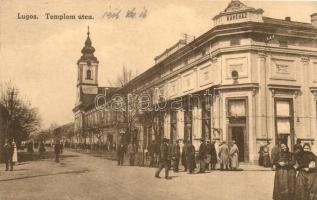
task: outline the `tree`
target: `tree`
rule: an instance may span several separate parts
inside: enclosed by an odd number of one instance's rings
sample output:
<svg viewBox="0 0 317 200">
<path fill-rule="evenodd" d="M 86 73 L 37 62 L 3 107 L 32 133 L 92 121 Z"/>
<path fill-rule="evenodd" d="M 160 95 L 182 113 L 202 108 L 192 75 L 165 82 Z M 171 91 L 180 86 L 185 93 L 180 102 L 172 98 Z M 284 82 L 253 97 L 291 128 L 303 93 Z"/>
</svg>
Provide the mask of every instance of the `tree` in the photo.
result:
<svg viewBox="0 0 317 200">
<path fill-rule="evenodd" d="M 131 69 L 127 69 L 125 65 L 123 65 L 122 69 L 121 74 L 119 74 L 116 78 L 114 82 L 110 81 L 110 80 L 108 81 L 111 86 L 115 86 L 122 87 L 125 85 L 135 77 L 136 77 L 138 73 L 136 70 L 134 74 L 133 71 Z"/>
<path fill-rule="evenodd" d="M 19 147 L 21 142 L 29 139 L 30 134 L 36 133 L 40 126 L 40 118 L 37 109 L 31 106 L 31 103 L 24 98 L 20 97 L 19 90 L 10 83 L 6 84 L 1 86 L 0 100 L 0 104 L 2 104 L 6 113 L 8 113 L 6 119 L 5 118 L 6 124 L 5 138 L 10 139 L 14 139 Z"/>
</svg>

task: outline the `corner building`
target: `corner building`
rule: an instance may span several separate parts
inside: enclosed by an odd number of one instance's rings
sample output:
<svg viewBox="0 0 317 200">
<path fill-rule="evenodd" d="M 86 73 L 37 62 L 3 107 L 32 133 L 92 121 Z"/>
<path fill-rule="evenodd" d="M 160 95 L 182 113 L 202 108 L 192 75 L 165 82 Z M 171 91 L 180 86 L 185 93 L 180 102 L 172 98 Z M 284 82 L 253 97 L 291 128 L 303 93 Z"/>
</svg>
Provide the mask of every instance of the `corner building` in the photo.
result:
<svg viewBox="0 0 317 200">
<path fill-rule="evenodd" d="M 153 66 L 120 89 L 120 93 L 128 93 L 132 91 L 139 94 L 148 93 L 152 95 L 154 103 L 159 104 L 165 103 L 169 105 L 176 101 L 182 102 L 184 106 L 180 109 L 165 109 L 157 114 L 158 129 L 160 136 L 170 138 L 172 142 L 177 139 L 190 140 L 198 148 L 200 139 L 204 138 L 230 142 L 235 139 L 240 150 L 240 162 L 257 162 L 259 147 L 269 141 L 272 147 L 276 143 L 278 138 L 282 139 L 291 149 L 297 137 L 312 145 L 313 151 L 317 152 L 315 141 L 317 136 L 317 13 L 311 14 L 311 23 L 294 22 L 289 16 L 284 19 L 275 19 L 263 16 L 264 10 L 250 7 L 237 0 L 233 0 L 228 4 L 227 8 L 213 18 L 213 26 L 209 31 L 191 41 L 187 40 L 181 40 L 156 58 Z M 153 123 L 143 120 L 139 120 L 139 142 L 143 149 L 155 138 Z"/>
<path fill-rule="evenodd" d="M 317 137 L 317 74 L 317 13 L 311 15 L 311 23 L 293 22 L 289 16 L 282 20 L 263 16 L 264 10 L 250 7 L 239 1 L 231 1 L 225 10 L 213 18 L 213 28 L 192 41 L 181 40 L 163 53 L 155 58 L 155 65 L 132 81 L 122 89 L 128 92 L 134 90 L 140 93 L 149 90 L 154 94 L 154 100 L 159 99 L 159 95 L 164 95 L 163 101 L 170 102 L 181 100 L 184 104 L 183 109 L 165 109 L 159 120 L 163 136 L 173 140 L 177 139 L 190 140 L 198 148 L 200 138 L 215 139 L 219 141 L 229 141 L 236 140 L 240 151 L 240 161 L 249 162 L 255 162 L 258 158 L 258 149 L 267 141 L 271 141 L 271 148 L 279 137 L 291 147 L 297 138 L 310 143 L 315 151 L 317 150 L 314 142 Z M 142 132 L 145 146 L 153 137 L 151 124 L 143 124 Z"/>
</svg>

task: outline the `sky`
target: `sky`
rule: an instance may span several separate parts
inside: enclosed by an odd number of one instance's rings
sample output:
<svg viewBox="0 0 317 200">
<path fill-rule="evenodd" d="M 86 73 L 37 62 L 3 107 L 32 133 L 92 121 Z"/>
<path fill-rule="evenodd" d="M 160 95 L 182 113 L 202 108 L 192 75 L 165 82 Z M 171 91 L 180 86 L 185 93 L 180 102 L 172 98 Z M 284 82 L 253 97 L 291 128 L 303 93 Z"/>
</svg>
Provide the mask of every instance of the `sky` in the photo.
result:
<svg viewBox="0 0 317 200">
<path fill-rule="evenodd" d="M 212 17 L 225 9 L 230 0 L 217 1 L 211 0 L 95 0 L 31 0 L 27 1 L 17 0 L 0 0 L 0 84 L 10 81 L 19 89 L 20 93 L 28 99 L 34 107 L 38 107 L 42 122 L 42 127 L 46 128 L 53 123 L 61 125 L 73 121 L 72 109 L 75 104 L 77 69 L 77 61 L 81 55 L 81 51 L 87 36 L 87 26 L 89 26 L 92 43 L 96 50 L 95 55 L 99 61 L 99 86 L 111 86 L 109 82 L 113 82 L 120 73 L 123 65 L 135 72 L 140 73 L 153 66 L 155 57 L 182 38 L 182 34 L 186 33 L 197 37 L 212 28 Z M 293 21 L 310 22 L 310 14 L 317 12 L 317 1 L 243 1 L 247 6 L 264 9 L 264 16 L 283 19 L 287 16 L 291 17 Z M 53 15 L 91 15 L 95 19 L 56 20 L 46 19 L 46 13 Z M 137 15 L 146 10 L 146 17 L 126 18 L 126 12 L 135 8 Z M 116 12 L 120 10 L 119 19 L 110 19 L 103 14 L 110 12 Z M 18 18 L 18 12 L 20 17 L 27 15 L 36 15 L 39 19 L 27 20 Z"/>
</svg>

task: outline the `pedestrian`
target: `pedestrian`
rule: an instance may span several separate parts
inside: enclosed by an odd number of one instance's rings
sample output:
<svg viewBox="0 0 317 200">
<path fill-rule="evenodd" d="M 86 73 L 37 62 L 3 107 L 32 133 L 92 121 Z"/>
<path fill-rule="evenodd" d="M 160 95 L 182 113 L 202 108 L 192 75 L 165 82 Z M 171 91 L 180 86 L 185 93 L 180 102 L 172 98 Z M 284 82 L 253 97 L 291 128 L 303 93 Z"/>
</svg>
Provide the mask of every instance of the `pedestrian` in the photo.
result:
<svg viewBox="0 0 317 200">
<path fill-rule="evenodd" d="M 271 160 L 272 170 L 275 170 L 276 168 L 275 163 L 279 162 L 278 161 L 278 157 L 280 150 L 281 141 L 279 139 L 277 143 L 272 149 L 271 152 Z"/>
<path fill-rule="evenodd" d="M 232 143 L 232 147 L 230 149 L 230 157 L 231 165 L 230 165 L 232 170 L 237 170 L 239 167 L 239 149 L 237 145 L 236 144 L 235 140 L 233 140 Z"/>
<path fill-rule="evenodd" d="M 208 141 L 207 139 L 206 144 L 206 161 L 205 159 L 206 163 L 205 161 L 206 170 L 212 169 L 211 168 L 210 166 L 211 162 L 211 150 L 212 146 L 209 139 Z"/>
<path fill-rule="evenodd" d="M 17 146 L 14 140 L 14 138 L 12 142 L 13 150 L 13 154 L 12 159 L 13 165 L 18 164 L 18 157 Z"/>
<path fill-rule="evenodd" d="M 60 142 L 61 141 L 57 140 L 54 147 L 55 157 L 55 162 L 59 163 L 60 161 L 61 146 Z"/>
<path fill-rule="evenodd" d="M 188 141 L 187 146 L 186 155 L 187 153 L 186 161 L 187 159 L 187 166 L 190 174 L 192 174 L 193 173 L 195 168 L 196 168 L 195 153 L 195 148 L 193 144 L 192 145 L 191 141 Z"/>
<path fill-rule="evenodd" d="M 42 140 L 39 145 L 39 152 L 40 158 L 43 158 L 43 155 L 46 150 L 44 144 Z"/>
<path fill-rule="evenodd" d="M 63 152 L 64 145 L 63 142 L 60 142 L 60 154 L 64 153 Z"/>
<path fill-rule="evenodd" d="M 293 150 L 294 148 L 293 154 L 294 152 L 294 157 L 295 161 L 299 161 L 298 160 L 303 151 L 303 147 L 301 145 L 301 139 L 298 138 L 296 141 L 296 145 L 295 143 Z"/>
<path fill-rule="evenodd" d="M 154 156 L 155 152 L 155 141 L 153 141 L 149 144 L 148 148 L 148 152 L 149 160 L 150 160 L 149 167 L 154 167 L 155 160 Z"/>
<path fill-rule="evenodd" d="M 124 160 L 124 146 L 122 142 L 121 145 L 120 143 L 117 150 L 118 162 L 119 167 L 121 165 L 122 167 Z"/>
<path fill-rule="evenodd" d="M 164 138 L 163 141 L 163 142 L 160 147 L 160 154 L 159 163 L 159 167 L 155 174 L 156 179 L 157 178 L 160 178 L 160 173 L 164 167 L 165 169 L 165 178 L 167 179 L 171 178 L 169 176 L 169 171 L 170 165 L 169 167 L 170 159 L 169 150 L 168 139 Z"/>
<path fill-rule="evenodd" d="M 258 162 L 259 166 L 263 166 L 263 156 L 264 152 L 263 148 L 264 150 L 264 146 L 263 143 L 260 147 L 258 154 L 259 154 L 259 158 Z"/>
<path fill-rule="evenodd" d="M 134 166 L 134 165 L 136 150 L 135 146 L 131 141 L 130 144 L 129 143 L 127 151 L 128 153 L 130 166 Z"/>
<path fill-rule="evenodd" d="M 263 155 L 262 162 L 262 166 L 266 168 L 269 167 L 271 167 L 271 161 L 269 151 L 269 144 L 270 144 L 268 140 L 267 143 L 267 144 L 263 146 L 263 152 L 262 157 Z"/>
<path fill-rule="evenodd" d="M 4 151 L 4 156 L 6 167 L 6 171 L 8 171 L 10 166 L 10 171 L 13 171 L 13 160 L 12 162 L 14 148 L 13 147 L 11 142 L 6 139 L 5 142 L 4 147 L 3 145 Z"/>
<path fill-rule="evenodd" d="M 200 144 L 198 157 L 200 165 L 199 173 L 204 173 L 206 169 L 206 161 L 205 163 L 207 156 L 207 148 L 206 143 L 204 139 L 199 140 L 201 141 L 201 144 Z"/>
<path fill-rule="evenodd" d="M 181 156 L 181 162 L 184 167 L 184 170 L 186 173 L 187 169 L 187 141 L 185 140 L 183 140 L 183 144 Z"/>
<path fill-rule="evenodd" d="M 283 143 L 280 148 L 281 148 L 280 152 L 278 154 L 274 164 L 276 167 L 274 182 L 273 196 L 273 200 L 294 200 L 295 190 L 296 172 L 294 168 L 295 162 L 295 161 L 288 149 L 288 147 Z"/>
<path fill-rule="evenodd" d="M 213 140 L 211 144 L 211 162 L 210 160 L 211 164 L 211 170 L 215 170 L 216 168 L 217 161 L 218 161 L 216 148 L 215 145 L 215 140 Z"/>
<path fill-rule="evenodd" d="M 229 168 L 229 148 L 225 141 L 223 141 L 220 146 L 219 149 L 219 151 L 218 155 L 219 153 L 220 165 L 220 170 L 225 170 L 223 169 L 228 170 Z"/>
<path fill-rule="evenodd" d="M 180 154 L 180 149 L 179 140 L 176 140 L 175 143 L 172 148 L 172 154 L 173 166 L 173 170 L 174 172 L 178 172 L 179 170 L 179 165 L 181 153 Z"/>
<path fill-rule="evenodd" d="M 311 152 L 311 148 L 309 144 L 305 143 L 303 146 L 303 151 L 298 154 L 297 155 L 298 160 L 297 161 L 296 169 L 298 172 L 296 179 L 295 199 L 298 200 L 309 200 L 309 188 L 308 183 L 309 177 L 312 173 L 315 170 L 313 169 L 317 166 L 313 166 L 312 163 L 316 161 L 316 156 Z"/>
</svg>

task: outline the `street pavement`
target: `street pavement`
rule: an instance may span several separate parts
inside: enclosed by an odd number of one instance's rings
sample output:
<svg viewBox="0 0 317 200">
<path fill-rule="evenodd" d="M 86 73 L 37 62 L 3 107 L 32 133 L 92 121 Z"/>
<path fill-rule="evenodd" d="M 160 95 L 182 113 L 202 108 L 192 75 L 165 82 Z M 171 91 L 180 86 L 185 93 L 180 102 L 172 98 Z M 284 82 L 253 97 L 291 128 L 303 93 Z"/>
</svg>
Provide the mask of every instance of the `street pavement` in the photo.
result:
<svg viewBox="0 0 317 200">
<path fill-rule="evenodd" d="M 16 166 L 14 171 L 4 171 L 5 166 L 0 163 L 0 200 L 111 200 L 159 200 L 163 199 L 184 200 L 190 200 L 194 199 L 205 200 L 232 200 L 236 199 L 247 200 L 267 200 L 272 199 L 274 172 L 257 167 L 247 166 L 241 166 L 246 170 L 237 172 L 229 171 L 214 171 L 202 174 L 195 174 L 191 175 L 184 172 L 174 173 L 170 171 L 172 179 L 168 180 L 163 178 L 159 179 L 154 177 L 156 168 L 123 166 L 117 166 L 116 162 L 100 157 L 96 157 L 86 154 L 68 151 L 64 151 L 62 159 L 60 163 L 55 163 L 53 159 L 48 159 L 24 162 Z M 164 170 L 162 170 L 161 177 L 164 177 Z"/>
</svg>

